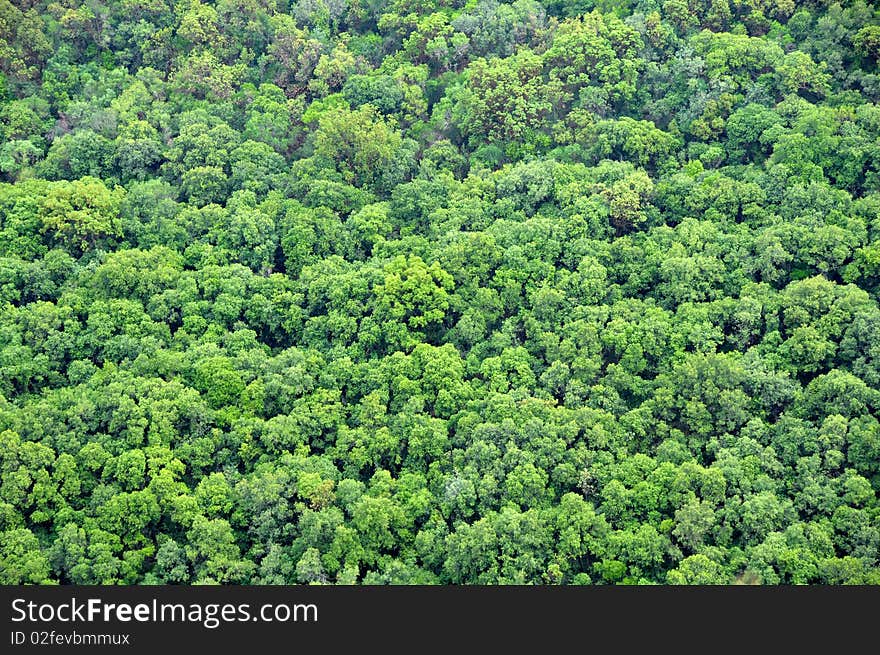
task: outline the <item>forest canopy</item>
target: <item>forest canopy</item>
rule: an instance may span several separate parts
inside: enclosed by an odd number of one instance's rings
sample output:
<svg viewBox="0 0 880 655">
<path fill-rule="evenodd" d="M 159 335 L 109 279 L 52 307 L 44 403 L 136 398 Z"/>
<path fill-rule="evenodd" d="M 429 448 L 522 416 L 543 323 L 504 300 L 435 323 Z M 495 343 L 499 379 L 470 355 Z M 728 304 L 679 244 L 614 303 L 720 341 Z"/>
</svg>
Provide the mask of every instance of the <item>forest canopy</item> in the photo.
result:
<svg viewBox="0 0 880 655">
<path fill-rule="evenodd" d="M 864 0 L 390 0 L 0 0 L 0 584 L 880 584 L 880 11 Z"/>
</svg>

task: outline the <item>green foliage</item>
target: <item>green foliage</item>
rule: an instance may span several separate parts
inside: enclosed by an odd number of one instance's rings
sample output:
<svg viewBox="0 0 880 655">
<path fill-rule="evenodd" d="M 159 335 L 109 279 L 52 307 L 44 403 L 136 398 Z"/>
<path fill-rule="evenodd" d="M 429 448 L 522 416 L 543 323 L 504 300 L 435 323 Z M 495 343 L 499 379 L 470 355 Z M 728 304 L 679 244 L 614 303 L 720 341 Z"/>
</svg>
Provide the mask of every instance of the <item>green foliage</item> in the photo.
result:
<svg viewBox="0 0 880 655">
<path fill-rule="evenodd" d="M 327 110 L 320 115 L 314 135 L 314 157 L 318 165 L 338 169 L 344 180 L 357 186 L 364 186 L 376 191 L 388 193 L 396 185 L 408 177 L 414 165 L 415 143 L 411 140 L 403 138 L 393 124 L 379 116 L 371 105 L 365 105 L 355 110 L 340 108 Z"/>
<path fill-rule="evenodd" d="M 0 1 L 0 584 L 880 584 L 880 13 L 870 2 L 532 0 L 452 3 Z"/>
<path fill-rule="evenodd" d="M 96 247 L 102 239 L 121 236 L 118 214 L 120 205 L 124 195 L 124 190 L 118 187 L 111 190 L 100 180 L 93 177 L 84 177 L 72 182 L 55 182 L 47 186 L 45 194 L 38 202 L 38 211 L 41 224 L 41 231 L 49 233 L 53 241 L 69 247 L 75 251 Z"/>
</svg>

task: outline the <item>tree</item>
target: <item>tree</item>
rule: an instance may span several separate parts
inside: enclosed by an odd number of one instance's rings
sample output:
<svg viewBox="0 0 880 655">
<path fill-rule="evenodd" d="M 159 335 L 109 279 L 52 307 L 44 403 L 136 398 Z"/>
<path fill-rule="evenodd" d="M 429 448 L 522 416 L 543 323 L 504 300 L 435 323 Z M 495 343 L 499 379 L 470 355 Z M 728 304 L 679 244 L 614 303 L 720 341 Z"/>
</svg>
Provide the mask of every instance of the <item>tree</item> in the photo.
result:
<svg viewBox="0 0 880 655">
<path fill-rule="evenodd" d="M 6 174 L 10 179 L 15 180 L 28 171 L 42 157 L 42 151 L 29 140 L 16 140 L 5 143 L 0 150 L 0 171 Z"/>
<path fill-rule="evenodd" d="M 215 407 L 220 407 L 237 401 L 245 386 L 240 373 L 234 369 L 231 361 L 226 357 L 218 355 L 198 361 L 194 368 L 194 386 L 201 392 L 206 394 L 210 404 Z"/>
<path fill-rule="evenodd" d="M 30 7 L 24 10 L 8 0 L 1 0 L 0 5 L 0 71 L 14 80 L 22 82 L 38 79 L 46 60 L 53 50 L 46 34 L 42 18 L 36 7 Z"/>
<path fill-rule="evenodd" d="M 267 52 L 273 61 L 275 71 L 274 82 L 291 96 L 296 96 L 306 89 L 324 48 L 320 41 L 311 37 L 308 31 L 299 29 L 292 17 L 284 14 L 278 14 L 270 18 L 273 36 Z"/>
<path fill-rule="evenodd" d="M 124 196 L 124 191 L 118 187 L 111 190 L 99 179 L 91 177 L 85 177 L 72 182 L 54 182 L 47 187 L 45 196 L 40 199 L 38 210 L 43 232 L 49 232 L 53 240 L 77 253 L 96 246 L 104 239 L 121 236 L 121 232 L 118 214 L 120 205 Z"/>
<path fill-rule="evenodd" d="M 88 0 L 0 0 L 0 583 L 28 584 L 878 584 L 880 453 L 880 16 L 871 2 L 767 0 L 472 0 L 295 0 Z"/>
<path fill-rule="evenodd" d="M 44 550 L 35 536 L 28 528 L 4 531 L 0 540 L 0 561 L 3 565 L 0 580 L 7 585 L 34 584 L 46 584 L 50 582 L 50 566 Z"/>
<path fill-rule="evenodd" d="M 667 577 L 668 584 L 685 585 L 725 585 L 731 583 L 731 576 L 725 572 L 722 566 L 701 554 L 695 554 L 684 559 L 676 569 L 670 571 Z"/>
<path fill-rule="evenodd" d="M 187 556 L 192 564 L 197 584 L 204 584 L 210 582 L 240 584 L 247 582 L 255 567 L 252 562 L 240 559 L 240 549 L 235 543 L 234 535 L 228 522 L 223 519 L 215 519 L 211 520 L 198 516 L 187 536 Z"/>
<path fill-rule="evenodd" d="M 222 64 L 210 50 L 195 51 L 185 58 L 181 60 L 173 75 L 173 83 L 176 91 L 188 94 L 200 99 L 217 100 L 225 100 L 232 95 L 236 87 L 236 82 L 242 75 L 244 68 L 242 64 L 228 65 Z"/>
<path fill-rule="evenodd" d="M 624 117 L 618 120 L 604 120 L 596 122 L 585 129 L 582 136 L 578 140 L 592 159 L 598 160 L 607 158 L 620 159 L 624 161 L 633 161 L 642 167 L 651 166 L 655 168 L 666 161 L 679 145 L 679 140 L 673 135 L 658 129 L 649 121 L 637 121 L 628 117 Z"/>
<path fill-rule="evenodd" d="M 560 98 L 560 84 L 543 80 L 543 60 L 538 56 L 526 50 L 507 59 L 478 59 L 471 63 L 466 72 L 467 85 L 461 89 L 453 116 L 457 126 L 474 147 L 484 139 L 503 144 L 508 141 L 526 139 L 531 133 L 540 129 Z"/>
<path fill-rule="evenodd" d="M 647 215 L 643 209 L 644 200 L 653 192 L 653 183 L 644 171 L 637 171 L 625 178 L 615 182 L 609 187 L 602 188 L 602 193 L 608 203 L 611 222 L 619 231 L 624 232 L 634 229 L 647 220 Z"/>
<path fill-rule="evenodd" d="M 710 504 L 695 499 L 675 512 L 675 520 L 676 524 L 672 534 L 691 552 L 697 552 L 703 544 L 706 537 L 710 535 L 712 530 L 716 524 L 716 516 Z"/>
<path fill-rule="evenodd" d="M 639 64 L 637 53 L 643 45 L 637 32 L 613 15 L 594 11 L 579 17 L 563 21 L 555 33 L 544 58 L 551 80 L 558 80 L 569 97 L 594 96 L 601 107 L 611 107 L 634 96 Z"/>
<path fill-rule="evenodd" d="M 414 143 L 402 137 L 389 121 L 381 117 L 371 105 L 365 105 L 355 110 L 341 108 L 331 109 L 322 113 L 318 119 L 317 128 L 314 133 L 314 156 L 317 161 L 337 169 L 347 181 L 357 186 L 365 186 L 375 191 L 387 193 L 392 187 L 406 178 L 413 167 Z"/>
<path fill-rule="evenodd" d="M 453 287 L 452 277 L 435 262 L 429 266 L 417 256 L 407 258 L 400 255 L 384 266 L 384 280 L 375 287 L 377 319 L 384 326 L 389 344 L 393 346 L 405 346 L 408 340 L 405 329 L 431 331 L 444 321 L 449 304 L 448 295 Z"/>
</svg>

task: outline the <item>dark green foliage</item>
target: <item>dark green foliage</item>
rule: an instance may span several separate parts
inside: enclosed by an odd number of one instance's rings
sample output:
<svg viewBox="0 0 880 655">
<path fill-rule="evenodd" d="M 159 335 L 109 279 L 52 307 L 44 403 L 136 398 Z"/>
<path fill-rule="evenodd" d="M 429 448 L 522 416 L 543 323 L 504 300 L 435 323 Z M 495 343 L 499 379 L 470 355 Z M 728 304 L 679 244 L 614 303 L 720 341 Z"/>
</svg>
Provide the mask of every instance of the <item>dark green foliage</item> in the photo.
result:
<svg viewBox="0 0 880 655">
<path fill-rule="evenodd" d="M 348 3 L 205 0 L 192 2 L 0 1 L 0 584 L 736 584 L 880 584 L 880 15 L 872 3 L 739 0 L 628 2 L 597 0 Z"/>
</svg>

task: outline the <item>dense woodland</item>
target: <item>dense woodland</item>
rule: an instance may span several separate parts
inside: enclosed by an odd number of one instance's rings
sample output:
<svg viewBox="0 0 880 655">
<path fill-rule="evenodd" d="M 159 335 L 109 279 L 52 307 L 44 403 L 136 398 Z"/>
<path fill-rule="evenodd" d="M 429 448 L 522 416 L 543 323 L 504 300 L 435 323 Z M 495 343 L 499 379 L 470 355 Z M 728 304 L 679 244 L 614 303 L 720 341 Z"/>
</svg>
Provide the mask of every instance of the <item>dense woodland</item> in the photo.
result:
<svg viewBox="0 0 880 655">
<path fill-rule="evenodd" d="M 0 582 L 8 584 L 289 584 L 880 584 L 880 12 L 862 0 L 514 0 L 0 0 Z"/>
</svg>

